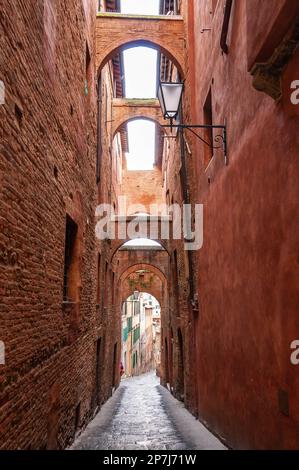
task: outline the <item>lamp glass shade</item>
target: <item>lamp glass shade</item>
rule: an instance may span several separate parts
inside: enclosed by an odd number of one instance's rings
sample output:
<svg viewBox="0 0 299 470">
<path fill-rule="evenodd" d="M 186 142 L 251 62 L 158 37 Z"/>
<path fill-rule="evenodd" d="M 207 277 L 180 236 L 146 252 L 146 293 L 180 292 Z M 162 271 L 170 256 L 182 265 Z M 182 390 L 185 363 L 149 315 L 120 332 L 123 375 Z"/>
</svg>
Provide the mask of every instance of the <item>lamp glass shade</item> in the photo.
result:
<svg viewBox="0 0 299 470">
<path fill-rule="evenodd" d="M 162 112 L 164 119 L 166 116 L 166 110 L 164 100 L 162 94 L 162 90 L 161 83 L 158 89 L 158 97 L 160 104 Z"/>
<path fill-rule="evenodd" d="M 159 88 L 158 92 L 158 96 L 163 114 L 165 118 L 171 119 L 175 119 L 178 115 L 183 91 L 184 83 L 166 83 L 161 82 Z"/>
<path fill-rule="evenodd" d="M 139 298 L 139 291 L 134 291 L 134 300 L 138 300 Z"/>
</svg>

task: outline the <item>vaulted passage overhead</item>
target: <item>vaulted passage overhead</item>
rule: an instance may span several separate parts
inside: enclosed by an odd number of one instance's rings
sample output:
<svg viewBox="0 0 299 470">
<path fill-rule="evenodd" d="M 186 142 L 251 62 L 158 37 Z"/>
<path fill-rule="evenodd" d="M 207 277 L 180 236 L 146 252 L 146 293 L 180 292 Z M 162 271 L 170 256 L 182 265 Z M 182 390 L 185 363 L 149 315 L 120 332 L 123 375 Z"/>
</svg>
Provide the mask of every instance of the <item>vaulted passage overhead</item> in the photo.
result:
<svg viewBox="0 0 299 470">
<path fill-rule="evenodd" d="M 97 55 L 96 60 L 96 66 L 98 70 L 121 49 L 123 50 L 138 46 L 149 46 L 168 57 L 177 67 L 182 78 L 185 76 L 184 35 L 184 23 L 182 17 L 170 16 L 163 16 L 152 18 L 144 18 L 140 17 L 138 21 L 138 28 L 132 28 L 134 17 L 119 14 L 99 13 L 97 17 L 96 26 L 97 31 L 96 36 Z"/>
</svg>

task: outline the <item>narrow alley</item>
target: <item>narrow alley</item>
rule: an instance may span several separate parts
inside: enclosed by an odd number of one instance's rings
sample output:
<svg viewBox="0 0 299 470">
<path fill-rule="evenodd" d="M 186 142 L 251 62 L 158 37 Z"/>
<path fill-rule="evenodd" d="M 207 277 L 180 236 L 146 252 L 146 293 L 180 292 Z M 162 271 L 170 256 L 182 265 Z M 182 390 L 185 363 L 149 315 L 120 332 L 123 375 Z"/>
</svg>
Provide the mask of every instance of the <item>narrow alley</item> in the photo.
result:
<svg viewBox="0 0 299 470">
<path fill-rule="evenodd" d="M 186 410 L 181 403 L 174 399 L 164 388 L 159 385 L 159 380 L 153 372 L 123 380 L 120 387 L 110 400 L 103 406 L 101 411 L 82 434 L 75 441 L 71 449 L 76 450 L 224 450 L 225 446 L 215 437 Z"/>
</svg>

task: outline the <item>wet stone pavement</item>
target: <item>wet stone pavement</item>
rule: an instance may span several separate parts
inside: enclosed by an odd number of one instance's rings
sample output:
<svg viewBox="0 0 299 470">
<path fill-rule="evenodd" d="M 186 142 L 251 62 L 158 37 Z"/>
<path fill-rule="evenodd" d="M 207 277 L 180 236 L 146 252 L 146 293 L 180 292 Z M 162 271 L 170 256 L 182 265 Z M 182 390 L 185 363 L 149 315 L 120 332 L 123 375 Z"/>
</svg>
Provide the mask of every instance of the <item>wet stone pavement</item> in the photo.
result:
<svg viewBox="0 0 299 470">
<path fill-rule="evenodd" d="M 193 450 L 202 444 L 202 448 L 224 448 L 224 446 L 187 412 L 183 406 L 172 397 L 169 392 L 159 385 L 159 381 L 153 372 L 141 376 L 123 380 L 119 388 L 111 399 L 102 408 L 100 412 L 73 444 L 72 449 L 83 450 Z M 192 442 L 193 431 L 198 434 L 197 426 L 200 426 L 200 432 L 204 433 L 199 444 Z M 179 429 L 181 420 L 183 429 L 188 429 L 190 436 L 185 432 L 181 433 Z M 183 415 L 175 416 L 177 408 Z"/>
</svg>

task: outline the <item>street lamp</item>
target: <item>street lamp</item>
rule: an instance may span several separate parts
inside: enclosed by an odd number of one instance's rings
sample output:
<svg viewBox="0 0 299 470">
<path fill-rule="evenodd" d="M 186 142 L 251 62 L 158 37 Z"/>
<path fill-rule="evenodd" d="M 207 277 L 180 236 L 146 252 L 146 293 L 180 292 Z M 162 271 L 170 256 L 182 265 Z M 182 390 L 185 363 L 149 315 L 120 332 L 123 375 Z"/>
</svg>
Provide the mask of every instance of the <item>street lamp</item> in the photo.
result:
<svg viewBox="0 0 299 470">
<path fill-rule="evenodd" d="M 158 97 L 164 118 L 170 120 L 170 125 L 161 126 L 167 128 L 177 128 L 182 130 L 186 129 L 193 133 L 194 135 L 206 145 L 214 149 L 223 148 L 226 165 L 228 163 L 227 156 L 227 132 L 226 125 L 200 125 L 172 124 L 176 120 L 179 114 L 181 105 L 184 87 L 184 83 L 182 82 L 175 83 L 169 82 L 160 82 L 158 89 Z M 210 143 L 200 136 L 194 129 L 207 129 L 209 130 L 216 129 L 223 131 L 214 137 L 213 142 Z M 220 145 L 215 145 L 215 143 Z"/>
<path fill-rule="evenodd" d="M 158 96 L 162 110 L 164 118 L 166 119 L 170 119 L 171 123 L 177 119 L 179 112 L 183 94 L 184 84 L 182 83 L 160 82 L 158 92 Z"/>
<path fill-rule="evenodd" d="M 135 290 L 133 296 L 134 296 L 134 300 L 136 300 L 136 302 L 139 298 L 139 291 L 137 290 Z"/>
</svg>

